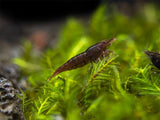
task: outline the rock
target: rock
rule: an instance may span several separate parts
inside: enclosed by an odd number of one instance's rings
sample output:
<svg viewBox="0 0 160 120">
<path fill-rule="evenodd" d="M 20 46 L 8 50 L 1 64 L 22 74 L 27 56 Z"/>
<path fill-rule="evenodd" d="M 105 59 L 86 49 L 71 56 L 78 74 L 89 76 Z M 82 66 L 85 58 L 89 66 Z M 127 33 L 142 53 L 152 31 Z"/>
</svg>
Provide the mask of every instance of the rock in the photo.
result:
<svg viewBox="0 0 160 120">
<path fill-rule="evenodd" d="M 4 116 L 4 120 L 6 119 L 13 120 L 25 120 L 25 118 L 23 114 L 21 102 L 21 100 L 18 96 L 18 95 L 21 96 L 21 94 L 19 90 L 13 86 L 12 82 L 7 79 L 2 75 L 0 75 L 0 111 L 3 115 Z M 0 118 L 2 117 L 0 114 Z"/>
</svg>

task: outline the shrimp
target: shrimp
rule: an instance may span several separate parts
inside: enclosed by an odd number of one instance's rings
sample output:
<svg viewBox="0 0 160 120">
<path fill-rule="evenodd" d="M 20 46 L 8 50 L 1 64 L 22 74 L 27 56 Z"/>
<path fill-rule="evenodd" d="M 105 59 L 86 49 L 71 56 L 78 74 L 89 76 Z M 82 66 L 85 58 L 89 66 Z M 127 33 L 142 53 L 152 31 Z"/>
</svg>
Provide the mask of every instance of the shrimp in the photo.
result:
<svg viewBox="0 0 160 120">
<path fill-rule="evenodd" d="M 154 66 L 156 66 L 159 70 L 160 68 L 160 54 L 157 52 L 144 51 L 146 55 L 148 55 L 152 62 Z"/>
<path fill-rule="evenodd" d="M 113 43 L 116 39 L 117 38 L 113 38 L 109 40 L 108 41 L 104 40 L 95 44 L 87 49 L 86 51 L 79 54 L 75 56 L 70 59 L 56 70 L 53 74 L 54 75 L 50 76 L 48 80 L 51 80 L 53 77 L 62 72 L 74 69 L 81 67 L 82 67 L 87 64 L 91 62 L 95 62 L 98 58 L 102 57 L 105 53 L 112 52 L 110 51 L 106 51 L 106 47 L 112 44 L 112 41 Z"/>
</svg>

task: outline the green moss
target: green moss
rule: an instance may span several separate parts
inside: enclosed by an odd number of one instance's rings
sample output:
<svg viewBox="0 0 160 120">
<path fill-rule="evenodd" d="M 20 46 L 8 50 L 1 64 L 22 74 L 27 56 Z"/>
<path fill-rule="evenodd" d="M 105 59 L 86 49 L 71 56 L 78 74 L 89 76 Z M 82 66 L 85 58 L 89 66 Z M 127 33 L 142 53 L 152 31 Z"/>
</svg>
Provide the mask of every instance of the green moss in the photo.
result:
<svg viewBox="0 0 160 120">
<path fill-rule="evenodd" d="M 119 13 L 114 11 L 112 15 L 109 15 L 106 6 L 100 6 L 94 13 L 90 20 L 89 26 L 85 27 L 81 22 L 76 20 L 73 18 L 68 20 L 61 33 L 59 42 L 56 48 L 46 50 L 42 55 L 36 56 L 31 51 L 33 50 L 32 45 L 28 42 L 24 44 L 24 51 L 21 58 L 14 59 L 14 62 L 20 66 L 24 73 L 23 75 L 28 76 L 27 82 L 29 87 L 23 94 L 24 94 L 23 100 L 24 112 L 28 120 L 49 120 L 53 119 L 55 114 L 61 115 L 67 120 L 116 120 L 114 119 L 122 120 L 126 119 L 133 120 L 142 120 L 159 119 L 160 115 L 159 106 L 160 108 L 160 71 L 152 65 L 149 58 L 145 55 L 143 51 L 148 49 L 154 51 L 159 51 L 159 40 L 160 36 L 158 31 L 160 31 L 160 25 L 156 16 L 158 9 L 154 9 L 154 6 L 146 6 L 143 12 L 143 16 L 138 15 L 134 17 L 127 17 Z M 109 49 L 115 52 L 108 57 L 110 58 L 105 58 L 99 61 L 71 71 L 64 72 L 56 76 L 49 82 L 47 80 L 52 73 L 60 66 L 72 57 L 82 52 L 95 43 L 103 39 L 110 39 L 114 34 L 117 39 Z M 149 16 L 155 17 L 152 20 Z"/>
</svg>

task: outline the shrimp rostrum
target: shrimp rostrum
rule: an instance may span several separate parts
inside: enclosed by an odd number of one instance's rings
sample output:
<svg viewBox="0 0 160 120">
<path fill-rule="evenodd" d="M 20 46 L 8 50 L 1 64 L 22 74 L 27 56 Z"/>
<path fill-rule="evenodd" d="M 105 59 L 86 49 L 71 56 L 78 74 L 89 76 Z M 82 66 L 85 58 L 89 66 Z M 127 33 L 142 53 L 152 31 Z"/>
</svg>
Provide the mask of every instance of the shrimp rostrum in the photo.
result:
<svg viewBox="0 0 160 120">
<path fill-rule="evenodd" d="M 112 41 L 113 43 L 116 39 L 117 38 L 112 38 L 112 39 L 105 41 L 107 40 L 104 40 L 95 44 L 87 49 L 86 51 L 79 54 L 75 56 L 68 60 L 68 61 L 58 68 L 56 70 L 53 74 L 48 80 L 51 80 L 53 77 L 62 72 L 74 69 L 81 67 L 91 62 L 94 62 L 99 58 L 105 55 L 108 51 L 106 51 L 106 47 L 112 44 Z"/>
</svg>

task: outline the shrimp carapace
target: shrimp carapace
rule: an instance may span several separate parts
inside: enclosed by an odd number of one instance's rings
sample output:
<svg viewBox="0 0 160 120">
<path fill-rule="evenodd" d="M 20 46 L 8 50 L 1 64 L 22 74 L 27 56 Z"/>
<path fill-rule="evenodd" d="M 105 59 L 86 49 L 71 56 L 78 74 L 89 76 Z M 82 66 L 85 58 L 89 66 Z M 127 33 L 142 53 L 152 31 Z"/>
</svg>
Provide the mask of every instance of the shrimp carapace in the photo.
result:
<svg viewBox="0 0 160 120">
<path fill-rule="evenodd" d="M 160 68 L 160 54 L 157 52 L 144 51 L 146 55 L 147 54 L 148 55 L 152 62 L 154 66 L 156 66 L 159 70 Z"/>
</svg>

